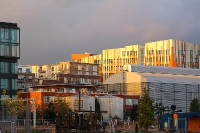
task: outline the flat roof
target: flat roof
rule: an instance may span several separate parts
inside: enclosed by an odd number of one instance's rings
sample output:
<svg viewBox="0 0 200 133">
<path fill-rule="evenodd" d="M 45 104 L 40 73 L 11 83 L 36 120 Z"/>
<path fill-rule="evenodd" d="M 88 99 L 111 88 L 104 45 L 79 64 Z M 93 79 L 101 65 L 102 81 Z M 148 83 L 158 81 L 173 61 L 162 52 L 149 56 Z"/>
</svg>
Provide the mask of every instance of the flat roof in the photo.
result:
<svg viewBox="0 0 200 133">
<path fill-rule="evenodd" d="M 3 27 L 12 27 L 10 28 L 14 27 L 12 28 L 18 28 L 17 25 L 17 23 L 4 22 L 0 22 L 0 26 Z"/>
</svg>

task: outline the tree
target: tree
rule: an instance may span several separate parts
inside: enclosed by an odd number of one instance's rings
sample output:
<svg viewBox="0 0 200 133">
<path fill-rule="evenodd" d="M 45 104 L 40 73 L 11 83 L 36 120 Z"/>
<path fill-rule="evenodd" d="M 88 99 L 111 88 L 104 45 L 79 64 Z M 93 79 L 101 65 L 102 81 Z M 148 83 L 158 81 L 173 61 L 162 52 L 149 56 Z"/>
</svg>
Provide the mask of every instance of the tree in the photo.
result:
<svg viewBox="0 0 200 133">
<path fill-rule="evenodd" d="M 100 111 L 100 103 L 98 99 L 96 97 L 95 99 L 95 111 Z"/>
<path fill-rule="evenodd" d="M 138 105 L 137 104 L 133 104 L 131 111 L 131 113 L 130 117 L 132 121 L 134 121 L 132 120 L 138 121 Z"/>
<path fill-rule="evenodd" d="M 190 106 L 190 112 L 200 112 L 200 104 L 198 99 L 196 98 L 195 98 L 191 101 Z"/>
<path fill-rule="evenodd" d="M 5 91 L 3 92 L 4 96 L 4 106 L 5 104 L 6 111 L 15 121 L 19 115 L 20 116 L 25 110 L 25 108 L 24 101 L 21 99 L 23 98 L 19 98 L 20 92 L 17 93 L 17 97 L 14 99 L 9 98 L 5 97 L 6 92 Z"/>
<path fill-rule="evenodd" d="M 145 128 L 145 132 L 147 133 L 148 131 L 148 127 L 154 124 L 155 120 L 154 119 L 154 111 L 153 104 L 152 106 L 153 101 L 149 96 L 146 90 L 145 90 L 143 95 L 140 101 L 139 106 L 139 115 L 138 120 L 139 118 L 139 124 L 141 128 L 143 127 Z"/>
<path fill-rule="evenodd" d="M 51 101 L 48 105 L 48 107 L 44 110 L 43 115 L 44 119 L 55 119 L 56 115 L 55 112 L 54 108 L 55 110 L 55 108 L 52 102 Z"/>
<path fill-rule="evenodd" d="M 57 113 L 58 117 L 60 117 L 60 118 L 65 116 L 68 112 L 73 111 L 69 108 L 69 104 L 65 102 L 59 102 L 57 106 L 56 107 L 56 115 Z"/>
</svg>

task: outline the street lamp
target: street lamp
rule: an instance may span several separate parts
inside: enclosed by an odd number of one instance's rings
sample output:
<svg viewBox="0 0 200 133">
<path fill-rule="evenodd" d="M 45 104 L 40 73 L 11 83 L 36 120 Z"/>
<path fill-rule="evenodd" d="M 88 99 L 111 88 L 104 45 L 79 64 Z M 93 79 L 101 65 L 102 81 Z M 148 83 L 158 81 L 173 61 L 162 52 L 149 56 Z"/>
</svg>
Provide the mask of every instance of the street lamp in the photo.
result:
<svg viewBox="0 0 200 133">
<path fill-rule="evenodd" d="M 165 100 L 163 96 L 161 91 L 160 90 L 155 88 L 149 87 L 149 91 L 150 90 L 158 91 L 160 93 L 161 97 L 161 105 L 163 103 L 164 106 L 164 102 Z M 155 104 L 156 102 L 156 95 L 154 95 L 155 102 L 154 100 Z"/>
</svg>

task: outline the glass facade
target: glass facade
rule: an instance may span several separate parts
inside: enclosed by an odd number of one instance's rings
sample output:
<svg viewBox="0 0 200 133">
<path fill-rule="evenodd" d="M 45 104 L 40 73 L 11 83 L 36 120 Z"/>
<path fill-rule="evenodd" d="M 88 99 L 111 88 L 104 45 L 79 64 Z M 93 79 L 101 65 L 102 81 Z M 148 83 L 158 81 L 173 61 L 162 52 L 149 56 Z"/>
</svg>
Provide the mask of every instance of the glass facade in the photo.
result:
<svg viewBox="0 0 200 133">
<path fill-rule="evenodd" d="M 17 64 L 18 60 L 20 57 L 20 28 L 16 26 L 18 25 L 15 23 L 10 23 L 0 22 L 0 76 L 0 90 L 1 96 L 2 94 L 3 90 L 6 90 L 6 95 L 8 95 L 10 97 L 15 97 L 17 92 L 18 85 L 17 82 L 18 82 L 17 77 L 18 79 L 17 73 L 18 69 L 17 68 Z"/>
<path fill-rule="evenodd" d="M 19 58 L 19 29 L 6 28 L 2 27 L 0 29 L 1 33 L 0 31 L 0 56 L 4 56 L 15 57 Z"/>
</svg>

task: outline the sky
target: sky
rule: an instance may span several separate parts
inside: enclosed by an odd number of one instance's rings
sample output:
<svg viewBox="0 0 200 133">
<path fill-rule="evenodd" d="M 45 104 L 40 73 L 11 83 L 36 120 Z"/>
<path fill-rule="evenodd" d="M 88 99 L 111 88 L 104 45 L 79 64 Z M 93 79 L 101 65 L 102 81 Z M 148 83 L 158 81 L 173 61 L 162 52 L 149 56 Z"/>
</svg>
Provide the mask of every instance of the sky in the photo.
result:
<svg viewBox="0 0 200 133">
<path fill-rule="evenodd" d="M 52 64 L 61 61 L 70 61 L 72 53 L 82 53 L 87 52 L 100 54 L 104 48 L 105 49 L 123 47 L 128 45 L 141 44 L 145 44 L 146 42 L 150 42 L 168 39 L 174 39 L 188 42 L 196 44 L 200 44 L 200 1 L 198 0 L 40 0 L 0 0 L 0 22 L 8 22 L 17 23 L 21 31 L 21 56 L 19 62 L 20 65 L 33 64 Z"/>
</svg>

